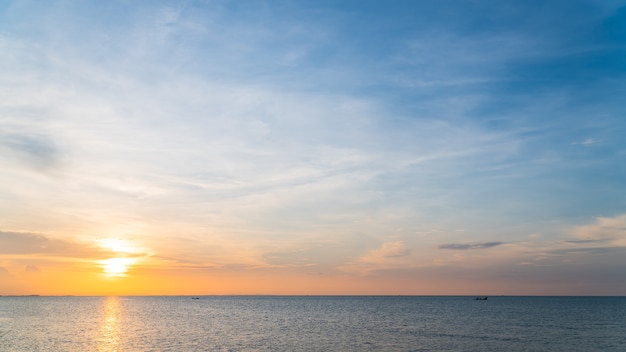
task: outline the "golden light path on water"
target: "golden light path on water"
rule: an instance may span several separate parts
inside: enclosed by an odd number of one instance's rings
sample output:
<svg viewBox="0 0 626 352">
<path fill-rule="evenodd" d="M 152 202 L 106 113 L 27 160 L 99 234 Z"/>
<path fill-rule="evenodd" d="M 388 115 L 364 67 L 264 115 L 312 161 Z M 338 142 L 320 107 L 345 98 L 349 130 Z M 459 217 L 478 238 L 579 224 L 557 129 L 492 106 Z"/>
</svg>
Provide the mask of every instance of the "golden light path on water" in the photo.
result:
<svg viewBox="0 0 626 352">
<path fill-rule="evenodd" d="M 97 351 L 108 352 L 120 351 L 120 319 L 121 311 L 119 299 L 118 297 L 112 296 L 105 298 L 102 304 L 102 316 L 97 347 Z"/>
</svg>

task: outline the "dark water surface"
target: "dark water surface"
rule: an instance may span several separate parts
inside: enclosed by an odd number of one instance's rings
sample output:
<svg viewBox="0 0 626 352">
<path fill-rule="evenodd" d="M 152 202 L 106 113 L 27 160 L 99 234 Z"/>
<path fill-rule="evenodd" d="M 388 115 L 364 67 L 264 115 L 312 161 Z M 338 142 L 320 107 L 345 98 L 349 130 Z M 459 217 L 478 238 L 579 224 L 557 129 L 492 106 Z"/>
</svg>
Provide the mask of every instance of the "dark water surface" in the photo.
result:
<svg viewBox="0 0 626 352">
<path fill-rule="evenodd" d="M 485 301 L 477 301 L 470 297 L 369 297 L 229 296 L 209 296 L 196 299 L 189 297 L 0 297 L 0 351 L 325 351 L 626 351 L 626 297 L 491 297 Z"/>
</svg>

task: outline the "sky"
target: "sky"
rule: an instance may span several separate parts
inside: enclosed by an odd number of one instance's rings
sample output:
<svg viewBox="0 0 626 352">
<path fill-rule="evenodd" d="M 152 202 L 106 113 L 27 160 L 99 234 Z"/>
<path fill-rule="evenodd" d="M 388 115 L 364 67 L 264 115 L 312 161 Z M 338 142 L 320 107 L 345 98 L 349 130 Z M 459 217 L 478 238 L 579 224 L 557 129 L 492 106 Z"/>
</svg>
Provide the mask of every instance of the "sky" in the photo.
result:
<svg viewBox="0 0 626 352">
<path fill-rule="evenodd" d="M 549 1 L 427 0 L 405 1 L 28 1 L 0 0 L 0 294 L 87 295 L 307 294 L 426 295 L 626 295 L 626 1 L 553 0 Z"/>
</svg>

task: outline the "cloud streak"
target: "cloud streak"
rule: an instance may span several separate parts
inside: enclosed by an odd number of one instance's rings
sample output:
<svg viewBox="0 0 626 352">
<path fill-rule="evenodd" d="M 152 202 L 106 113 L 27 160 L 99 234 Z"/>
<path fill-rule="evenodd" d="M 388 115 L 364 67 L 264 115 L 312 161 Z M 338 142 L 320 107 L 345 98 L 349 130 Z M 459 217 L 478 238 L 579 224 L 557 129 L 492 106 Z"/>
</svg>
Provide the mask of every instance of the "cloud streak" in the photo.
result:
<svg viewBox="0 0 626 352">
<path fill-rule="evenodd" d="M 482 243 L 464 244 L 454 243 L 442 244 L 438 246 L 439 249 L 460 250 L 466 250 L 483 249 L 495 247 L 500 246 L 506 244 L 503 242 L 484 242 Z"/>
<path fill-rule="evenodd" d="M 42 254 L 77 257 L 89 257 L 99 252 L 96 249 L 81 245 L 62 239 L 51 239 L 45 236 L 36 234 L 5 231 L 0 231 L 0 254 Z"/>
<path fill-rule="evenodd" d="M 27 164 L 34 168 L 43 170 L 55 167 L 59 164 L 60 158 L 59 149 L 51 139 L 43 135 L 27 134 L 3 133 L 0 130 L 0 150 L 4 148 L 5 154 L 13 154 L 14 158 Z"/>
</svg>

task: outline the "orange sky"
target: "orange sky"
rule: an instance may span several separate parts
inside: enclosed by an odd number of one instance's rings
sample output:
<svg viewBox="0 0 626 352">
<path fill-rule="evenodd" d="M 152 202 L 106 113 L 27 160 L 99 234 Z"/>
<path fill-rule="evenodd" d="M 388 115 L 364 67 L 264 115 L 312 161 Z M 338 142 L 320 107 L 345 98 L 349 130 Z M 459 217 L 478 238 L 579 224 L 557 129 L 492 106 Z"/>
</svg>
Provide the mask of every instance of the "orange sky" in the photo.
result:
<svg viewBox="0 0 626 352">
<path fill-rule="evenodd" d="M 266 263 L 196 265 L 181 258 L 174 260 L 128 240 L 101 238 L 88 245 L 45 239 L 21 234 L 20 238 L 36 242 L 53 252 L 46 255 L 24 253 L 1 256 L 4 269 L 1 273 L 0 290 L 4 294 L 79 295 L 212 295 L 235 294 L 289 294 L 299 295 L 332 294 L 347 295 L 370 294 L 393 295 L 498 295 L 585 294 L 598 294 L 598 290 L 612 287 L 592 287 L 583 283 L 571 283 L 568 278 L 547 285 L 553 270 L 562 271 L 555 264 L 545 261 L 543 278 L 525 279 L 523 274 L 507 277 L 502 274 L 511 271 L 508 255 L 519 255 L 513 247 L 495 263 L 502 266 L 502 271 L 494 270 L 494 256 L 490 254 L 486 259 L 479 256 L 456 257 L 452 254 L 447 262 L 425 264 L 421 267 L 412 266 L 405 261 L 393 262 L 394 256 L 387 256 L 382 252 L 397 253 L 399 243 L 391 243 L 344 267 L 335 268 L 318 265 L 270 265 Z M 572 261 L 567 264 L 574 271 L 587 267 L 589 263 Z M 607 255 L 604 262 L 596 263 L 599 268 L 612 261 Z M 74 249 L 73 258 L 69 254 L 54 251 Z"/>
</svg>

